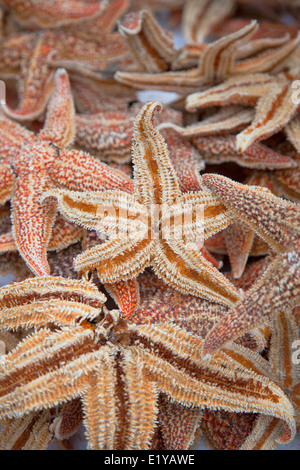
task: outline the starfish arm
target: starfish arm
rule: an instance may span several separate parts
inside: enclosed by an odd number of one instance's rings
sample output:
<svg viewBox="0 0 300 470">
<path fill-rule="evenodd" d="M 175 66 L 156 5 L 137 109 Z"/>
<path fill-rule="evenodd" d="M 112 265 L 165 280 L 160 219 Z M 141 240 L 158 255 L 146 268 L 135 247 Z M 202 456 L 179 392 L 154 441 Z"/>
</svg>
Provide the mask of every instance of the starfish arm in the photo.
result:
<svg viewBox="0 0 300 470">
<path fill-rule="evenodd" d="M 105 347 L 98 353 L 98 364 L 83 399 L 83 405 L 85 417 L 84 421 L 88 431 L 89 449 L 97 450 L 106 449 L 116 450 L 121 449 L 140 450 L 148 448 L 152 437 L 157 410 L 155 385 L 146 377 L 138 353 L 133 349 L 126 349 L 122 351 L 118 348 Z M 115 425 L 111 425 L 112 421 Z"/>
<path fill-rule="evenodd" d="M 295 252 L 288 252 L 288 253 L 278 256 L 270 265 L 261 277 L 247 293 L 244 299 L 235 306 L 208 334 L 205 340 L 202 351 L 203 357 L 208 356 L 228 342 L 240 336 L 254 327 L 261 324 L 268 315 L 271 315 L 278 310 L 283 309 L 289 304 L 299 304 L 300 294 L 300 280 L 299 253 Z"/>
<path fill-rule="evenodd" d="M 16 331 L 22 329 L 28 330 L 32 328 L 50 327 L 54 324 L 61 327 L 79 324 L 85 320 L 92 320 L 98 316 L 101 312 L 101 310 L 79 302 L 66 301 L 62 300 L 48 300 L 50 301 L 34 302 L 28 305 L 27 304 L 11 308 L 3 309 L 0 322 L 0 330 L 3 331 L 9 330 Z"/>
<path fill-rule="evenodd" d="M 76 144 L 81 147 L 88 149 L 103 159 L 110 159 L 121 161 L 125 161 L 130 159 L 130 150 L 133 128 L 134 116 L 130 113 L 120 113 L 106 112 L 104 113 L 98 113 L 94 115 L 76 115 Z"/>
<path fill-rule="evenodd" d="M 11 199 L 14 190 L 15 184 L 15 175 L 11 167 L 10 161 L 6 158 L 0 162 L 0 205 L 4 205 L 7 201 Z"/>
<path fill-rule="evenodd" d="M 48 201 L 44 204 L 40 202 L 43 192 L 53 186 L 47 174 L 45 167 L 40 160 L 41 153 L 47 159 L 52 159 L 54 150 L 50 147 L 46 148 L 38 143 L 33 146 L 29 146 L 25 148 L 19 160 L 15 164 L 15 169 L 18 176 L 16 181 L 14 195 L 12 201 L 12 213 L 13 233 L 16 245 L 20 253 L 32 271 L 39 275 L 49 274 L 49 266 L 47 262 L 47 248 L 51 234 L 56 215 L 56 202 L 52 201 Z"/>
<path fill-rule="evenodd" d="M 113 78 L 113 74 L 118 70 L 123 68 L 130 63 L 128 52 L 125 41 L 119 33 L 115 32 L 108 34 L 97 34 L 97 38 L 92 38 L 85 34 L 75 31 L 57 30 L 59 31 L 49 33 L 55 44 L 47 58 L 48 65 L 54 68 L 63 67 L 70 72 L 74 72 L 84 76 L 105 82 Z"/>
<path fill-rule="evenodd" d="M 135 278 L 150 264 L 150 260 L 153 249 L 153 241 L 146 239 L 141 240 L 140 237 L 135 238 L 126 236 L 118 239 L 114 238 L 113 239 L 84 252 L 75 258 L 75 269 L 79 272 L 84 272 L 96 269 L 100 280 L 103 284 L 108 284 Z"/>
<path fill-rule="evenodd" d="M 186 294 L 180 293 L 171 286 L 167 286 L 162 280 L 157 277 L 149 270 L 140 275 L 138 279 L 140 290 L 140 306 L 131 318 L 131 322 L 138 325 L 142 324 L 167 323 L 175 324 L 190 332 L 198 335 L 199 337 L 204 338 L 209 330 L 228 312 L 229 307 L 201 298 Z"/>
<path fill-rule="evenodd" d="M 32 412 L 24 417 L 16 419 L 12 419 L 5 421 L 1 430 L 0 437 L 0 446 L 2 450 L 46 450 L 53 439 L 53 435 L 48 428 L 51 421 L 51 414 L 49 410 L 45 410 L 39 413 Z"/>
<path fill-rule="evenodd" d="M 233 220 L 229 210 L 210 192 L 206 190 L 201 190 L 201 191 L 183 194 L 178 200 L 178 204 L 183 207 L 187 206 L 196 211 L 196 221 L 200 226 L 201 234 L 205 240 L 212 236 L 216 233 L 226 228 Z"/>
<path fill-rule="evenodd" d="M 45 123 L 43 128 L 38 135 L 39 140 L 47 141 L 60 147 L 67 147 L 73 142 L 75 134 L 75 113 L 72 95 L 70 89 L 70 85 L 67 73 L 64 69 L 58 69 L 54 76 L 54 89 L 50 101 L 48 105 Z"/>
<path fill-rule="evenodd" d="M 7 159 L 10 161 L 14 160 L 21 150 L 22 146 L 30 142 L 34 142 L 36 139 L 34 133 L 17 123 L 1 115 L 0 118 L 0 122 L 1 126 L 0 131 L 1 158 Z"/>
<path fill-rule="evenodd" d="M 167 145 L 160 133 L 155 129 L 154 120 L 155 112 L 162 110 L 162 105 L 156 101 L 145 105 L 137 116 L 134 126 L 133 143 L 133 158 L 134 166 L 135 194 L 138 201 L 143 204 L 149 205 L 158 204 L 158 205 L 165 204 L 170 205 L 174 203 L 180 194 L 179 186 L 176 174 L 169 157 Z"/>
<path fill-rule="evenodd" d="M 63 150 L 59 152 L 59 157 L 53 161 L 49 167 L 48 173 L 52 180 L 62 186 L 74 191 L 97 191 L 118 189 L 133 194 L 134 192 L 134 182 L 121 171 L 112 168 L 106 164 L 99 161 L 90 155 L 81 151 L 75 150 Z"/>
<path fill-rule="evenodd" d="M 228 227 L 224 230 L 223 235 L 232 271 L 234 278 L 240 278 L 243 273 L 247 263 L 248 259 L 250 253 L 252 248 L 255 235 L 255 232 L 245 224 L 238 222 L 234 222 Z"/>
<path fill-rule="evenodd" d="M 253 21 L 248 25 L 236 32 L 216 41 L 204 48 L 200 56 L 198 67 L 182 71 L 171 71 L 159 73 L 138 73 L 118 72 L 115 76 L 115 78 L 125 84 L 133 86 L 137 88 L 152 89 L 158 89 L 169 91 L 174 91 L 183 94 L 191 93 L 196 90 L 202 85 L 227 78 L 233 72 L 235 55 L 239 44 L 246 41 L 254 32 L 257 27 L 256 21 Z"/>
<path fill-rule="evenodd" d="M 144 363 L 148 376 L 155 381 L 158 389 L 172 399 L 182 404 L 190 406 L 205 407 L 215 410 L 219 409 L 238 412 L 253 412 L 282 419 L 284 426 L 284 431 L 278 440 L 282 442 L 287 442 L 292 439 L 295 433 L 295 425 L 292 405 L 279 387 L 267 378 L 257 373 L 253 364 L 253 355 L 251 363 L 246 348 L 241 348 L 237 345 L 232 347 L 231 351 L 220 351 L 208 363 L 199 360 L 199 345 L 201 348 L 201 341 L 198 336 L 194 336 L 172 325 L 159 324 L 135 327 L 141 348 L 140 356 Z"/>
<path fill-rule="evenodd" d="M 106 290 L 117 304 L 126 319 L 130 319 L 139 306 L 140 301 L 139 286 L 137 279 L 130 279 L 126 281 L 121 281 L 114 283 L 110 284 L 106 283 L 104 286 Z"/>
<path fill-rule="evenodd" d="M 43 278 L 39 277 L 31 278 L 18 283 L 5 286 L 0 289 L 0 305 L 3 310 L 30 305 L 31 302 L 41 302 L 47 300 L 51 301 L 60 300 L 64 302 L 75 302 L 92 307 L 96 309 L 100 309 L 106 300 L 104 294 L 100 293 L 93 283 L 83 280 L 79 280 L 69 279 L 58 276 L 44 276 Z"/>
<path fill-rule="evenodd" d="M 14 234 L 10 231 L 6 233 L 0 235 L 0 252 L 1 254 L 4 253 L 17 251 L 17 247 L 16 247 L 13 235 Z"/>
<path fill-rule="evenodd" d="M 97 15 L 90 19 L 78 21 L 74 25 L 70 25 L 70 28 L 76 31 L 81 31 L 95 37 L 95 38 L 99 37 L 99 30 L 103 34 L 112 32 L 115 28 L 117 22 L 126 12 L 130 4 L 130 0 L 110 0 L 109 2 L 103 1 L 101 5 L 102 9 L 101 13 Z"/>
<path fill-rule="evenodd" d="M 81 400 L 79 399 L 75 399 L 71 401 L 64 404 L 59 412 L 58 416 L 54 419 L 49 427 L 49 429 L 54 437 L 60 441 L 62 441 L 71 437 L 78 431 L 82 423 L 83 415 Z"/>
<path fill-rule="evenodd" d="M 255 32 L 258 26 L 257 21 L 253 20 L 247 25 L 234 33 L 224 36 L 206 47 L 200 56 L 198 68 L 200 77 L 203 77 L 203 81 L 207 83 L 212 83 L 216 81 L 218 82 L 225 79 L 234 72 L 234 67 L 235 57 L 239 46 L 247 41 Z"/>
<path fill-rule="evenodd" d="M 160 26 L 149 11 L 145 10 L 136 12 L 132 12 L 127 15 L 120 21 L 118 26 L 120 34 L 125 38 L 128 47 L 135 61 L 141 70 L 151 73 L 166 71 L 169 67 L 175 52 L 174 47 L 174 40 L 172 34 Z"/>
<path fill-rule="evenodd" d="M 3 109 L 6 115 L 13 119 L 20 121 L 34 119 L 41 115 L 45 108 L 53 90 L 53 70 L 48 66 L 47 57 L 49 53 L 55 46 L 50 33 L 46 32 L 41 32 L 36 37 L 36 41 L 34 47 L 27 53 L 22 61 L 21 72 L 19 79 L 19 93 L 20 99 L 17 108 L 13 110 L 8 105 L 4 104 Z"/>
<path fill-rule="evenodd" d="M 300 116 L 298 115 L 297 115 L 285 126 L 284 130 L 287 136 L 287 137 L 297 151 L 298 152 L 300 152 L 300 141 L 299 137 L 300 129 Z"/>
<path fill-rule="evenodd" d="M 157 276 L 169 285 L 180 292 L 197 296 L 219 303 L 227 305 L 232 305 L 242 297 L 231 283 L 204 257 L 196 246 L 192 246 L 186 247 L 184 243 L 180 240 L 169 240 L 166 242 L 162 242 L 156 246 L 155 254 L 152 262 L 152 266 Z"/>
<path fill-rule="evenodd" d="M 203 178 L 204 183 L 213 190 L 223 203 L 231 210 L 235 217 L 249 226 L 257 233 L 272 247 L 278 251 L 282 251 L 297 242 L 299 236 L 300 218 L 300 210 L 298 205 L 275 196 L 267 189 L 259 186 L 250 186 L 237 183 L 223 176 L 210 174 L 205 174 Z"/>
<path fill-rule="evenodd" d="M 62 217 L 58 216 L 53 228 L 51 236 L 48 247 L 49 252 L 53 250 L 58 251 L 68 247 L 74 244 L 83 238 L 83 229 L 72 224 L 66 220 Z M 0 253 L 10 252 L 13 251 L 17 251 L 17 247 L 14 240 L 13 233 L 10 231 L 0 235 Z"/>
<path fill-rule="evenodd" d="M 268 74 L 257 74 L 252 74 L 230 78 L 223 83 L 202 92 L 193 93 L 187 97 L 185 107 L 187 111 L 194 111 L 200 108 L 211 106 L 220 106 L 232 104 L 252 105 L 256 103 L 259 98 L 270 90 L 270 86 L 274 83 L 274 77 Z"/>
<path fill-rule="evenodd" d="M 176 172 L 178 179 L 180 189 L 183 193 L 193 191 L 198 191 L 200 188 L 200 183 L 199 172 L 205 168 L 205 164 L 201 155 L 189 141 L 178 133 L 171 126 L 170 128 L 167 123 L 165 129 L 162 125 L 158 127 L 168 146 L 170 159 Z"/>
<path fill-rule="evenodd" d="M 212 116 L 206 118 L 199 122 L 194 123 L 185 127 L 181 127 L 170 123 L 161 124 L 159 127 L 160 131 L 171 129 L 183 136 L 190 138 L 195 138 L 195 145 L 198 136 L 209 136 L 237 131 L 244 128 L 248 124 L 252 122 L 254 116 L 254 112 L 251 108 L 245 109 L 238 106 L 227 106 L 229 107 L 222 108 Z"/>
<path fill-rule="evenodd" d="M 283 191 L 283 195 L 289 199 L 294 200 L 292 201 L 300 202 L 300 180 L 299 159 L 298 162 L 298 168 L 296 169 L 284 170 L 276 172 L 276 179 L 280 186 Z"/>
<path fill-rule="evenodd" d="M 117 82 L 113 79 L 94 80 L 80 75 L 71 77 L 71 85 L 77 112 L 93 115 L 97 115 L 99 113 L 111 112 L 118 113 L 126 113 L 128 110 L 129 104 L 137 100 L 136 91 Z M 87 120 L 83 118 L 82 124 L 87 123 Z M 77 126 L 76 132 L 80 131 Z M 81 115 L 79 114 L 75 118 L 77 121 L 77 117 Z"/>
<path fill-rule="evenodd" d="M 280 441 L 280 436 L 284 435 L 285 431 L 283 422 L 274 417 L 268 416 L 260 415 L 257 419 L 254 426 L 252 431 L 247 437 L 243 444 L 240 448 L 240 450 L 271 450 L 275 449 Z"/>
<path fill-rule="evenodd" d="M 101 2 L 98 4 L 86 4 L 85 2 L 77 0 L 69 0 L 62 2 L 59 0 L 53 0 L 49 3 L 47 3 L 42 0 L 25 0 L 21 1 L 17 0 L 4 0 L 4 4 L 10 8 L 16 17 L 19 23 L 28 27 L 50 28 L 52 27 L 56 28 L 60 26 L 77 23 L 81 20 L 92 18 L 101 12 L 103 8 Z"/>
<path fill-rule="evenodd" d="M 16 347 L 14 351 L 4 356 L 0 363 L 1 372 L 0 389 L 0 415 L 1 419 L 21 416 L 26 413 L 40 410 L 45 408 L 45 403 L 48 408 L 58 405 L 82 395 L 86 388 L 91 371 L 97 362 L 96 353 L 90 352 L 93 340 L 93 332 L 88 329 L 76 328 L 72 330 L 68 329 L 54 333 L 46 329 L 41 330 L 33 336 L 29 336 Z M 16 367 L 22 376 L 21 382 L 12 387 L 11 383 L 16 372 Z M 65 358 L 72 357 L 64 366 L 57 367 L 57 354 L 60 350 L 59 363 Z M 82 358 L 83 351 L 88 351 L 86 355 Z M 44 375 L 40 376 L 40 370 L 44 370 Z M 41 363 L 41 369 L 37 365 Z"/>
<path fill-rule="evenodd" d="M 50 240 L 49 239 L 48 250 L 51 251 L 59 251 L 68 247 L 76 243 L 83 238 L 83 229 L 68 221 L 62 217 L 63 216 L 58 215 L 53 227 Z"/>
<path fill-rule="evenodd" d="M 204 136 L 192 138 L 192 142 L 199 151 L 207 163 L 223 163 L 229 161 L 235 162 L 241 166 L 249 168 L 264 169 L 280 169 L 292 167 L 296 167 L 297 163 L 291 157 L 280 154 L 259 143 L 252 143 L 245 151 L 241 152 L 236 149 L 236 135 L 228 135 L 226 136 Z"/>
<path fill-rule="evenodd" d="M 187 71 L 170 71 L 151 74 L 151 73 L 119 71 L 115 73 L 114 78 L 121 83 L 134 88 L 144 90 L 152 89 L 170 92 L 174 92 L 180 95 L 186 95 L 190 93 L 193 93 L 201 87 L 201 83 L 199 75 L 199 71 L 196 67 Z"/>
<path fill-rule="evenodd" d="M 292 97 L 293 91 L 288 83 L 282 83 L 274 84 L 266 95 L 262 95 L 257 104 L 256 111 L 256 115 L 251 125 L 237 135 L 236 142 L 237 149 L 240 151 L 245 151 L 252 143 L 266 139 L 283 129 L 295 115 L 297 110 L 297 106 Z"/>
<path fill-rule="evenodd" d="M 257 419 L 261 417 L 268 419 L 265 415 L 259 415 L 252 413 L 241 413 L 219 410 L 213 410 L 206 408 L 203 413 L 200 425 L 201 433 L 205 439 L 210 445 L 213 450 L 239 450 L 245 441 L 251 433 Z"/>
<path fill-rule="evenodd" d="M 299 367 L 293 359 L 293 354 L 295 350 L 294 345 L 296 341 L 299 341 L 299 329 L 291 309 L 283 309 L 281 310 L 277 310 L 271 318 L 271 338 L 269 359 L 270 369 L 270 378 L 284 390 L 292 393 L 293 387 L 300 383 L 299 372 Z"/>
<path fill-rule="evenodd" d="M 193 0 L 186 3 L 183 10 L 183 37 L 190 43 L 203 43 L 207 36 L 220 21 L 229 16 L 233 9 L 234 5 L 234 0 L 226 0 L 220 3 L 218 0 Z"/>
<path fill-rule="evenodd" d="M 202 415 L 202 410 L 199 408 L 194 408 L 186 407 L 178 403 L 174 403 L 168 398 L 160 394 L 159 401 L 159 411 L 158 416 L 159 430 L 162 436 L 163 444 L 164 445 L 163 449 L 174 450 L 189 450 L 197 438 L 197 430 L 199 427 Z"/>
<path fill-rule="evenodd" d="M 247 60 L 235 64 L 234 71 L 236 74 L 240 74 L 247 73 L 247 74 L 254 73 L 270 72 L 275 73 L 282 70 L 286 64 L 290 61 L 297 48 L 299 44 L 300 38 L 300 34 L 296 38 L 286 41 L 281 47 L 277 47 L 273 50 L 269 50 L 266 52 L 261 54 L 256 58 L 251 58 Z"/>
<path fill-rule="evenodd" d="M 118 190 L 104 191 L 88 191 L 84 192 L 76 191 L 70 191 L 57 188 L 44 193 L 42 201 L 53 200 L 57 200 L 59 209 L 62 215 L 67 219 L 90 230 L 104 230 L 113 235 L 119 234 L 119 232 L 127 232 L 131 230 L 131 226 L 141 230 L 146 228 L 147 219 L 144 218 L 147 214 L 143 206 L 136 202 L 135 198 L 131 195 L 123 191 Z"/>
</svg>

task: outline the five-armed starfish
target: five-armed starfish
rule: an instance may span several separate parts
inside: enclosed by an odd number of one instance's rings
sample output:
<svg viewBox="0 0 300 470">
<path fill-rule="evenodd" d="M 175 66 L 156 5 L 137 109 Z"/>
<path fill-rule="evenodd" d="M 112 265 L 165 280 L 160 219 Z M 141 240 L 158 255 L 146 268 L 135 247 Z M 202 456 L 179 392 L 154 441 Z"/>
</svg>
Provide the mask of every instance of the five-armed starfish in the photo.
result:
<svg viewBox="0 0 300 470">
<path fill-rule="evenodd" d="M 166 142 L 154 126 L 154 113 L 162 108 L 159 102 L 153 102 L 144 106 L 137 117 L 135 123 L 132 148 L 133 152 L 135 192 L 133 196 L 121 191 L 77 192 L 62 190 L 48 191 L 44 196 L 44 200 L 57 199 L 61 213 L 67 218 L 87 228 L 106 232 L 111 236 L 109 240 L 86 251 L 75 259 L 76 269 L 82 273 L 97 269 L 101 282 L 110 283 L 135 278 L 148 266 L 152 266 L 156 274 L 177 290 L 227 304 L 231 304 L 239 299 L 240 295 L 225 278 L 201 253 L 198 244 L 200 233 L 204 239 L 228 226 L 231 220 L 223 206 L 217 203 L 215 198 L 210 192 L 204 191 L 182 194 L 175 171 L 170 160 Z"/>
<path fill-rule="evenodd" d="M 16 123 L 6 118 L 0 116 L 1 124 L 0 136 L 1 148 L 0 173 L 2 177 L 0 185 L 0 200 L 3 204 L 7 199 L 12 198 L 12 217 L 14 241 L 20 253 L 34 273 L 41 275 L 50 274 L 46 256 L 46 251 L 56 214 L 56 207 L 53 202 L 41 203 L 40 198 L 44 191 L 53 187 L 55 182 L 72 189 L 83 189 L 90 190 L 114 188 L 121 188 L 131 192 L 133 188 L 133 182 L 119 171 L 109 168 L 89 155 L 76 151 L 67 150 L 73 140 L 75 131 L 74 120 L 74 107 L 67 74 L 63 69 L 59 69 L 55 76 L 55 89 L 48 106 L 48 110 L 44 127 L 37 135 Z"/>
</svg>

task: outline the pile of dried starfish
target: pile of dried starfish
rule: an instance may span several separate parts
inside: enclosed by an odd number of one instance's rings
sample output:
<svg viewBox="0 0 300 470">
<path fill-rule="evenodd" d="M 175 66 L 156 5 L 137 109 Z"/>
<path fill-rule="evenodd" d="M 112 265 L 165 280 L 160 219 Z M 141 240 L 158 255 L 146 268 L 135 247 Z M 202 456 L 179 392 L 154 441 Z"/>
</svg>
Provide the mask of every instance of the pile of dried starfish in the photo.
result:
<svg viewBox="0 0 300 470">
<path fill-rule="evenodd" d="M 1 9 L 0 77 L 5 83 L 7 97 L 0 116 L 0 275 L 14 275 L 13 281 L 0 288 L 0 449 L 45 449 L 55 440 L 68 450 L 83 424 L 88 449 L 190 449 L 201 435 L 215 449 L 270 449 L 294 441 L 300 422 L 300 113 L 300 2 L 296 0 L 151 0 L 51 0 L 2 0 Z M 178 93 L 176 99 L 163 106 L 159 101 L 161 91 Z M 180 30 L 187 44 L 176 49 L 172 30 Z M 139 90 L 152 90 L 153 102 L 141 103 Z M 189 222 L 179 238 L 176 221 L 184 217 Z M 159 208 L 153 232 L 153 207 Z M 172 231 L 164 237 L 165 223 Z"/>
</svg>

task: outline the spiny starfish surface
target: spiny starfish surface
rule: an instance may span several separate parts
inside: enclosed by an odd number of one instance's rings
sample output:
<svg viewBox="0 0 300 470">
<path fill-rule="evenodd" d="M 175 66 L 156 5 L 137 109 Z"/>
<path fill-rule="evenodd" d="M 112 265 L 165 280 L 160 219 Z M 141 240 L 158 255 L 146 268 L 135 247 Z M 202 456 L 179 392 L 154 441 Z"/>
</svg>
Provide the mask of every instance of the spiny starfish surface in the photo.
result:
<svg viewBox="0 0 300 470">
<path fill-rule="evenodd" d="M 42 0 L 3 0 L 3 2 L 15 16 L 20 24 L 27 27 L 57 27 L 77 23 L 81 20 L 92 18 L 102 12 L 103 6 L 106 2 L 100 1 L 96 4 L 89 4 L 83 1 L 77 0 L 69 0 L 62 2 L 58 0 L 51 0 L 49 3 Z"/>
<path fill-rule="evenodd" d="M 67 73 L 62 68 L 56 72 L 55 81 L 55 89 L 48 107 L 47 117 L 43 128 L 37 136 L 32 132 L 8 119 L 1 117 L 1 129 L 2 159 L 0 168 L 4 175 L 1 194 L 2 203 L 12 196 L 12 217 L 14 241 L 20 253 L 33 271 L 38 275 L 49 274 L 49 269 L 46 257 L 46 251 L 56 214 L 56 208 L 52 201 L 42 205 L 40 201 L 42 193 L 54 185 L 53 181 L 72 189 L 101 189 L 112 187 L 120 187 L 132 190 L 133 185 L 132 181 L 120 172 L 109 168 L 89 155 L 77 151 L 67 150 L 68 146 L 72 143 L 75 131 L 74 122 L 74 108 Z"/>
<path fill-rule="evenodd" d="M 141 103 L 137 103 L 125 112 L 101 112 L 94 114 L 77 114 L 75 118 L 76 126 L 76 131 L 75 142 L 79 148 L 86 149 L 103 160 L 122 162 L 127 162 L 131 161 L 131 143 L 133 132 L 133 126 L 136 115 L 143 105 Z M 182 113 L 169 107 L 165 106 L 158 118 L 158 122 L 162 124 L 165 120 L 171 124 L 178 125 L 182 123 Z"/>
<path fill-rule="evenodd" d="M 216 175 L 204 175 L 203 179 L 205 183 L 214 190 L 220 199 L 236 216 L 255 231 L 270 245 L 277 255 L 264 273 L 247 293 L 244 299 L 237 304 L 208 334 L 203 344 L 203 356 L 208 355 L 229 341 L 239 336 L 248 330 L 261 323 L 266 316 L 271 315 L 281 309 L 292 309 L 300 303 L 300 262 L 299 258 L 300 228 L 300 214 L 299 205 L 276 197 L 266 188 L 242 185 L 222 176 Z"/>
<path fill-rule="evenodd" d="M 13 73 L 18 82 L 19 103 L 16 109 L 12 109 L 8 104 L 3 105 L 3 109 L 8 116 L 14 119 L 21 120 L 35 119 L 43 113 L 53 89 L 53 77 L 56 69 L 63 67 L 81 74 L 93 74 L 96 69 L 96 74 L 99 79 L 103 77 L 107 80 L 108 76 L 112 77 L 113 71 L 108 72 L 110 67 L 120 68 L 123 60 L 126 62 L 128 55 L 127 49 L 123 39 L 118 32 L 100 35 L 97 39 L 89 38 L 72 31 L 56 30 L 46 30 L 33 33 L 21 33 L 3 41 L 1 52 L 4 58 L 3 69 L 1 76 L 5 77 L 9 73 Z M 25 41 L 21 38 L 25 35 Z"/>
<path fill-rule="evenodd" d="M 179 57 L 175 57 L 168 70 L 163 72 L 149 73 L 145 62 L 144 72 L 136 72 L 120 71 L 115 74 L 115 78 L 122 83 L 140 89 L 156 89 L 176 92 L 180 95 L 185 95 L 207 88 L 223 81 L 229 77 L 242 76 L 250 73 L 261 72 L 279 71 L 283 69 L 284 65 L 295 51 L 300 41 L 300 36 L 287 41 L 280 47 L 271 48 L 259 57 L 247 57 L 238 62 L 238 51 L 241 44 L 246 44 L 257 29 L 257 21 L 253 21 L 239 30 L 207 45 L 201 46 L 197 67 L 190 68 L 186 64 L 182 64 L 183 59 L 178 60 L 182 51 L 178 52 Z M 140 52 L 138 63 L 140 67 L 141 57 L 147 58 L 149 51 L 152 55 L 152 62 L 156 62 L 160 59 L 154 46 L 152 50 L 148 44 L 152 45 L 155 41 L 154 30 L 150 31 L 147 40 L 147 44 L 143 43 L 145 53 Z M 134 21 L 132 34 L 140 35 L 140 31 L 136 31 L 136 21 Z M 180 67 L 184 70 L 175 70 Z"/>
<path fill-rule="evenodd" d="M 156 111 L 161 109 L 160 103 L 154 102 L 144 105 L 135 122 L 133 145 L 134 179 L 135 187 L 133 196 L 121 191 L 75 192 L 60 189 L 44 193 L 44 200 L 58 200 L 59 209 L 65 217 L 89 229 L 107 232 L 111 236 L 108 241 L 91 249 L 86 251 L 75 259 L 76 269 L 83 273 L 96 269 L 102 283 L 110 283 L 134 278 L 148 266 L 152 266 L 157 275 L 178 290 L 229 304 L 239 299 L 240 295 L 217 269 L 201 254 L 197 243 L 200 231 L 205 239 L 220 230 L 224 229 L 231 221 L 222 205 L 215 204 L 215 199 L 210 192 L 181 193 L 176 173 L 171 163 L 166 143 L 155 127 L 153 119 Z M 196 215 L 201 206 L 204 212 L 203 218 Z M 183 225 L 183 214 L 189 222 Z"/>
<path fill-rule="evenodd" d="M 206 91 L 192 94 L 186 99 L 186 109 L 190 111 L 203 107 L 210 106 L 218 106 L 236 104 L 250 106 L 256 105 L 255 117 L 250 125 L 236 136 L 236 146 L 239 151 L 245 151 L 251 144 L 267 138 L 280 131 L 294 119 L 298 111 L 299 105 L 297 100 L 292 97 L 295 91 L 291 85 L 294 80 L 298 77 L 298 69 L 296 65 L 294 69 L 274 75 L 263 73 L 252 74 L 230 78 L 220 85 L 211 88 Z"/>
<path fill-rule="evenodd" d="M 180 404 L 193 407 L 257 413 L 279 419 L 282 424 L 282 432 L 277 438 L 277 442 L 287 442 L 294 437 L 295 426 L 290 403 L 279 387 L 263 375 L 257 374 L 245 347 L 233 346 L 217 353 L 209 364 L 200 360 L 201 339 L 177 326 L 166 323 L 143 325 L 125 321 L 118 311 L 105 311 L 103 316 L 97 307 L 103 300 L 91 283 L 67 280 L 49 277 L 45 282 L 41 277 L 2 289 L 0 296 L 2 311 L 1 329 L 39 326 L 39 330 L 23 339 L 15 349 L 0 359 L 2 374 L 0 382 L 0 418 L 20 417 L 25 414 L 65 403 L 78 397 L 82 402 L 89 449 L 148 449 L 155 429 L 159 392 Z M 59 316 L 60 304 L 69 303 L 67 315 Z M 82 294 L 82 310 L 72 291 Z M 49 305 L 56 305 L 56 316 L 54 307 L 49 316 Z M 48 329 L 49 322 L 57 327 Z M 107 426 L 113 421 L 117 425 Z M 17 286 L 20 294 L 15 295 Z"/>
</svg>

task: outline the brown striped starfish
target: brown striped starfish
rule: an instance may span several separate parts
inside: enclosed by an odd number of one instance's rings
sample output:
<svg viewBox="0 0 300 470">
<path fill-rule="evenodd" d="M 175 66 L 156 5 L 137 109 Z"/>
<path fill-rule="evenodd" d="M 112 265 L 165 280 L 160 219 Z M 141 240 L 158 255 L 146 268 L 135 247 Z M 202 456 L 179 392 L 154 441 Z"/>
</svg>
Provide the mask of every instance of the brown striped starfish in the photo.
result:
<svg viewBox="0 0 300 470">
<path fill-rule="evenodd" d="M 0 289 L 1 319 L 1 329 L 39 327 L 38 331 L 27 336 L 10 352 L 0 358 L 1 379 L 0 384 L 0 419 L 18 418 L 27 414 L 67 403 L 79 397 L 82 403 L 89 449 L 148 449 L 154 434 L 158 403 L 158 392 L 181 404 L 198 408 L 219 409 L 240 412 L 253 412 L 278 419 L 281 424 L 281 434 L 276 436 L 278 442 L 287 442 L 294 437 L 295 427 L 292 407 L 280 388 L 267 378 L 255 372 L 254 357 L 240 346 L 233 346 L 217 353 L 209 365 L 200 359 L 201 338 L 188 332 L 176 325 L 161 323 L 142 325 L 125 321 L 117 310 L 101 312 L 103 297 L 90 282 L 47 277 L 36 278 Z"/>
</svg>

